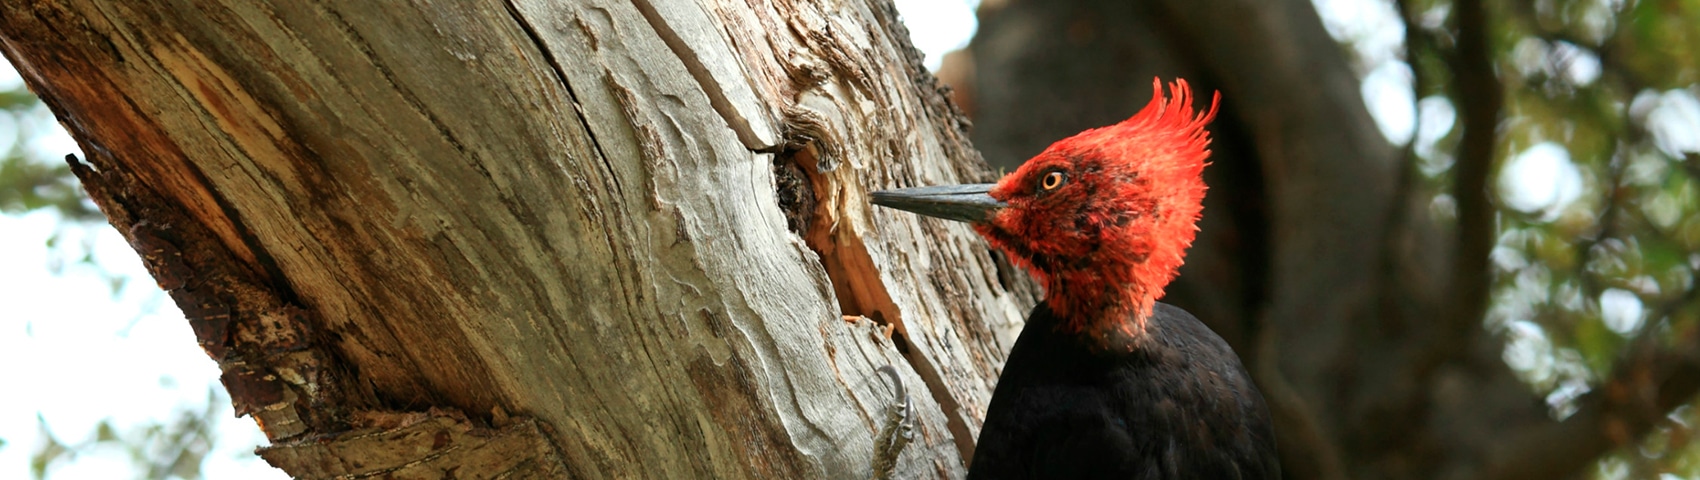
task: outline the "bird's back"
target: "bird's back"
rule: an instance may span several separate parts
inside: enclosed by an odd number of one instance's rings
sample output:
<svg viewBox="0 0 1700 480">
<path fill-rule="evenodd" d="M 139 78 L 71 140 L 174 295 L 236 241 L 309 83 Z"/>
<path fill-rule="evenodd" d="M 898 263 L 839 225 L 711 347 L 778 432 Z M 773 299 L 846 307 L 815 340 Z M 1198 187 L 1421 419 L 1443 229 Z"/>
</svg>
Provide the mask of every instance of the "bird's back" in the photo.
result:
<svg viewBox="0 0 1700 480">
<path fill-rule="evenodd" d="M 1238 359 L 1226 343 L 1183 309 L 1157 303 L 1140 339 L 1100 340 L 1055 329 L 1060 322 L 1043 303 L 1036 307 L 1010 355 L 991 402 L 968 478 L 972 479 L 1065 478 L 1202 479 L 1279 479 L 1279 469 L 1267 407 Z"/>
</svg>

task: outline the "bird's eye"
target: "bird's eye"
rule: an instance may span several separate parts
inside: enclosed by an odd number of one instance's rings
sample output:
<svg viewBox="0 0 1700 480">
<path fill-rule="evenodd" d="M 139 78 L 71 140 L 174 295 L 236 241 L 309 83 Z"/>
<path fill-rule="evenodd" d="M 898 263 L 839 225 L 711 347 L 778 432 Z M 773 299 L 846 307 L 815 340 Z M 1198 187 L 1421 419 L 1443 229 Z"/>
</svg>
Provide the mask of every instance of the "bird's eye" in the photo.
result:
<svg viewBox="0 0 1700 480">
<path fill-rule="evenodd" d="M 1061 187 L 1066 184 L 1067 178 L 1066 174 L 1061 171 L 1051 171 L 1041 177 L 1039 186 L 1045 191 L 1053 191 Z"/>
</svg>

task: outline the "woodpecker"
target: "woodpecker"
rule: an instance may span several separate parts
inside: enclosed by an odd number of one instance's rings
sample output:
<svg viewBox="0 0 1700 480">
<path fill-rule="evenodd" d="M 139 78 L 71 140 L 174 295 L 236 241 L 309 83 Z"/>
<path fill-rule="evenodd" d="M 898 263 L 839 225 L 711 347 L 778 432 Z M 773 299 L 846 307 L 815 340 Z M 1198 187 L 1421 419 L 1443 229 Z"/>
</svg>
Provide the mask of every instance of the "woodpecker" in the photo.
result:
<svg viewBox="0 0 1700 480">
<path fill-rule="evenodd" d="M 1206 187 L 1202 179 L 1210 139 L 1204 127 L 1215 117 L 1221 96 L 1215 95 L 1208 111 L 1195 111 L 1187 82 L 1177 79 L 1166 98 L 1159 78 L 1152 101 L 1130 119 L 1058 141 L 995 184 L 920 187 L 873 192 L 872 203 L 933 217 L 972 223 L 973 229 L 1044 285 L 1045 298 L 1032 310 L 995 387 L 969 468 L 969 479 L 1129 478 L 1142 479 L 1278 479 L 1281 471 L 1266 403 L 1234 352 L 1221 338 L 1184 310 L 1156 301 L 1177 272 L 1196 233 Z"/>
</svg>

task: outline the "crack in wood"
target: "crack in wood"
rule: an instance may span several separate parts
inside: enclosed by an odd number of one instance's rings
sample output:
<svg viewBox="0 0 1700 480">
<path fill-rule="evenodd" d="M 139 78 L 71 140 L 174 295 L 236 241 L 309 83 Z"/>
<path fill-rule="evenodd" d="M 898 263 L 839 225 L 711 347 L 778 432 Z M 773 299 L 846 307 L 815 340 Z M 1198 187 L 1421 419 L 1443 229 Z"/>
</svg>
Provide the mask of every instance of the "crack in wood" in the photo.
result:
<svg viewBox="0 0 1700 480">
<path fill-rule="evenodd" d="M 547 62 L 553 75 L 572 101 L 574 111 L 582 129 L 588 133 L 586 136 L 609 173 L 606 177 L 623 197 L 613 166 L 608 160 L 607 152 L 602 146 L 580 103 L 579 96 L 569 80 L 569 76 L 537 29 L 512 1 L 503 3 L 505 10 L 523 31 L 536 49 L 537 54 Z M 581 29 L 588 39 L 590 50 L 596 51 L 599 41 L 593 30 L 581 16 L 574 16 L 573 20 L 576 26 Z M 612 79 L 612 72 L 607 72 L 609 84 L 617 85 Z"/>
<path fill-rule="evenodd" d="M 763 150 L 777 145 L 779 141 L 762 103 L 757 98 L 745 74 L 733 57 L 729 47 L 720 33 L 701 28 L 710 23 L 703 21 L 670 21 L 669 16 L 708 17 L 697 2 L 680 2 L 676 0 L 634 0 L 633 4 L 667 47 L 675 54 L 709 99 L 712 108 L 736 134 L 739 140 L 750 150 Z M 666 3 L 664 10 L 657 7 L 656 3 Z"/>
<path fill-rule="evenodd" d="M 811 224 L 803 236 L 808 247 L 818 255 L 840 304 L 841 315 L 865 317 L 892 330 L 890 337 L 894 346 L 926 384 L 927 391 L 939 405 L 946 419 L 946 424 L 964 461 L 971 457 L 974 446 L 974 435 L 963 413 L 963 406 L 947 386 L 940 366 L 909 344 L 909 333 L 901 312 L 885 287 L 877 266 L 861 237 L 848 228 L 834 228 L 840 213 L 834 209 L 833 202 L 821 201 L 817 195 Z M 834 188 L 827 176 L 819 173 L 814 148 L 798 148 L 789 159 L 810 182 L 812 193 Z"/>
<path fill-rule="evenodd" d="M 92 89 L 55 70 L 57 82 L 32 79 L 32 86 L 56 84 L 113 95 L 80 95 L 102 99 L 100 103 L 73 108 L 100 131 L 79 133 L 79 138 L 118 138 L 117 132 L 146 140 L 115 144 L 122 154 L 138 158 L 117 168 L 133 178 L 112 184 L 139 183 L 169 197 L 159 200 L 178 216 L 156 216 L 151 210 L 128 218 L 156 219 L 163 230 L 148 226 L 136 230 L 136 248 L 152 255 L 151 267 L 164 285 L 181 295 L 192 325 L 212 356 L 225 359 L 231 390 L 245 402 L 239 407 L 257 418 L 280 443 L 293 447 L 320 441 L 342 447 L 361 435 L 338 432 L 376 428 L 375 435 L 397 427 L 397 423 L 366 420 L 370 409 L 419 410 L 452 395 L 450 389 L 465 385 L 511 388 L 490 395 L 513 394 L 500 403 L 467 406 L 468 413 L 509 407 L 538 418 L 545 434 L 556 440 L 578 475 L 666 474 L 735 477 L 734 472 L 774 478 L 841 476 L 855 468 L 863 449 L 829 448 L 864 445 L 857 426 L 841 413 L 887 401 L 888 396 L 867 397 L 868 383 L 856 380 L 881 364 L 909 362 L 921 375 L 908 379 L 912 391 L 925 386 L 943 408 L 948 424 L 924 397 L 918 397 L 927 456 L 943 476 L 961 476 L 961 462 L 945 437 L 955 431 L 956 443 L 973 442 L 963 423 L 972 424 L 987 368 L 972 358 L 959 362 L 961 346 L 977 341 L 947 319 L 971 323 L 981 320 L 977 315 L 956 315 L 955 307 L 937 308 L 935 297 L 914 298 L 912 287 L 927 288 L 926 276 L 916 270 L 918 284 L 886 262 L 903 262 L 907 239 L 882 238 L 865 222 L 870 214 L 861 192 L 876 183 L 910 181 L 972 168 L 949 164 L 960 161 L 959 144 L 948 125 L 927 126 L 938 113 L 923 85 L 926 112 L 916 113 L 914 93 L 903 82 L 905 56 L 902 39 L 888 38 L 890 2 L 874 1 L 877 24 L 868 24 L 868 13 L 860 4 L 826 5 L 808 2 L 753 5 L 748 13 L 731 4 L 702 5 L 680 17 L 666 0 L 645 0 L 634 8 L 619 4 L 561 6 L 556 2 L 502 2 L 508 11 L 457 11 L 398 17 L 322 2 L 301 7 L 237 13 L 266 15 L 260 32 L 243 31 L 244 22 L 209 23 L 204 32 L 187 20 L 144 31 L 125 26 L 136 46 L 122 45 L 133 62 L 156 62 L 147 52 L 151 33 L 189 29 L 190 45 L 202 46 L 209 57 L 192 61 L 225 68 L 236 82 L 209 83 L 195 95 L 158 100 L 148 96 L 150 76 L 121 69 L 68 69 L 94 77 Z M 630 213 L 632 218 L 659 222 L 672 215 L 676 244 L 710 243 L 714 235 L 732 232 L 731 245 L 739 249 L 771 247 L 754 241 L 778 243 L 778 255 L 750 255 L 732 271 L 726 265 L 702 262 L 708 255 L 666 250 L 666 261 L 695 261 L 695 268 L 714 274 L 685 279 L 692 299 L 728 283 L 710 284 L 707 280 L 742 281 L 752 273 L 793 280 L 777 290 L 757 288 L 724 297 L 725 301 L 678 304 L 687 311 L 700 309 L 707 334 L 726 341 L 726 348 L 705 355 L 665 358 L 667 343 L 648 344 L 612 355 L 656 353 L 649 363 L 689 360 L 678 379 L 690 378 L 704 402 L 697 415 L 662 418 L 652 409 L 627 417 L 620 399 L 663 399 L 688 409 L 692 393 L 679 384 L 657 393 L 651 381 L 626 393 L 607 387 L 575 388 L 604 381 L 606 377 L 558 378 L 532 374 L 544 368 L 558 368 L 562 377 L 603 368 L 587 352 L 601 345 L 561 340 L 557 344 L 583 350 L 544 352 L 526 340 L 554 335 L 558 340 L 594 327 L 608 313 L 587 309 L 589 321 L 540 326 L 542 317 L 513 316 L 507 324 L 495 319 L 469 319 L 443 314 L 501 312 L 494 304 L 452 297 L 494 295 L 474 280 L 482 267 L 511 267 L 498 261 L 480 265 L 464 253 L 519 238 L 489 226 L 502 224 L 481 218 L 473 223 L 447 215 L 429 218 L 434 201 L 466 201 L 535 229 L 540 221 L 563 236 L 533 241 L 582 242 L 585 248 L 562 252 L 603 252 L 634 243 L 614 236 L 622 229 L 643 228 L 605 216 Z M 617 250 L 606 283 L 571 284 L 574 280 L 506 286 L 517 294 L 503 300 L 530 301 L 549 295 L 609 295 L 615 310 L 661 305 L 672 309 L 674 295 L 638 288 L 650 278 L 626 274 L 648 266 Z M 542 200 L 568 198 L 577 209 L 560 214 L 582 216 L 562 220 L 514 206 L 525 198 L 504 187 L 494 197 L 472 188 L 433 192 L 434 167 L 455 162 L 454 179 L 480 184 L 560 173 L 564 178 L 539 183 L 538 211 L 551 207 Z M 835 338 L 826 344 L 831 365 L 812 363 L 814 352 L 791 348 L 811 340 L 796 319 L 831 317 L 829 287 L 854 304 L 844 310 L 864 313 L 884 323 L 897 347 L 884 343 L 877 329 L 867 329 L 868 340 L 848 338 L 851 332 L 827 318 L 821 328 Z M 731 107 L 744 108 L 734 96 L 751 87 L 762 101 L 747 119 L 770 119 L 795 106 L 799 120 L 778 145 L 748 148 L 748 132 L 721 129 Z M 416 359 L 443 352 L 486 354 L 486 350 L 430 350 L 451 326 L 486 335 L 497 348 L 532 348 L 503 362 L 480 363 L 489 358 L 460 356 L 434 366 Z M 760 211 L 748 211 L 749 194 L 768 195 L 764 169 L 770 161 L 788 163 L 792 171 L 790 198 L 780 200 L 782 210 L 809 216 L 793 227 L 797 238 L 778 232 L 771 206 L 753 205 Z M 285 133 L 270 140 L 280 143 L 296 142 L 303 150 L 280 149 L 281 153 L 241 148 L 243 141 L 259 146 L 257 134 L 275 131 L 271 126 L 235 123 L 255 138 L 209 133 L 148 130 L 200 128 L 231 129 L 230 125 L 207 123 L 209 115 L 225 121 L 245 111 L 258 111 L 283 125 Z M 437 80 L 464 87 L 461 68 L 483 76 L 496 96 L 495 111 L 486 111 L 456 95 L 426 95 Z M 199 254 L 223 241 L 225 249 L 255 248 L 259 260 L 238 255 L 218 268 L 246 269 L 248 285 L 211 277 Z M 421 166 L 421 170 L 383 171 L 370 175 L 341 175 L 343 179 L 368 176 L 402 186 L 378 189 L 371 185 L 325 180 L 356 169 L 341 170 L 298 162 L 299 158 L 342 165 Z M 678 209 L 659 209 L 655 192 L 688 192 L 686 199 L 724 201 L 705 215 L 691 215 L 691 231 Z M 838 250 L 819 257 L 836 266 L 831 276 L 816 269 L 807 252 L 793 251 L 813 234 L 820 237 L 811 247 L 827 244 Z M 408 477 L 399 473 L 428 466 L 443 456 L 424 456 L 390 464 L 375 476 Z M 742 62 L 729 69 L 718 67 L 714 56 L 726 47 L 715 42 L 754 42 L 735 51 Z M 382 213 L 385 201 L 405 203 L 403 219 L 358 222 L 367 211 Z M 461 289 L 409 290 L 415 270 L 418 277 L 453 277 L 456 281 L 443 283 Z M 240 235 L 221 233 L 209 244 L 200 232 L 181 239 L 182 227 L 229 229 L 232 222 Z M 249 95 L 275 110 L 263 111 L 239 104 L 197 105 L 230 100 Z M 384 377 L 408 374 L 410 369 L 426 372 L 411 385 L 383 384 Z M 430 449 L 464 451 L 435 433 L 422 437 Z M 209 208 L 216 180 L 217 195 L 243 202 L 239 209 Z M 309 409 L 342 411 L 335 425 L 323 426 L 325 418 L 300 416 Z M 225 294 L 233 285 L 247 285 L 271 295 L 252 298 Z M 795 37 L 784 31 L 792 9 L 808 17 Z M 313 251 L 317 243 L 341 245 L 339 237 L 363 251 Z M 926 464 L 911 454 L 903 474 L 925 475 Z M 555 129 L 526 130 L 501 120 L 523 118 Z M 454 59 L 442 55 L 420 39 L 445 39 Z M 961 254 L 947 249 L 932 250 L 932 256 L 954 266 Z M 864 358 L 830 358 L 851 345 L 861 345 Z M 644 441 L 666 436 L 697 443 L 679 447 Z M 892 296 L 897 296 L 917 331 L 908 332 Z M 794 159 L 765 159 L 748 152 L 814 159 L 808 167 Z M 436 110 L 436 117 L 411 119 L 422 102 Z M 414 219 L 430 224 L 422 237 L 405 230 Z M 273 50 L 251 62 L 241 55 L 249 47 Z M 465 379 L 486 371 L 501 380 L 489 384 Z M 559 226 L 601 223 L 605 228 L 580 232 Z M 352 404 L 320 406 L 313 401 L 353 397 Z M 675 182 L 682 171 L 708 179 L 697 183 Z M 643 212 L 624 203 L 645 200 L 659 212 Z M 506 337 L 505 325 L 542 335 Z M 674 332 L 656 325 L 639 333 L 657 336 Z M 364 71 L 369 62 L 387 63 L 391 68 L 375 72 Z M 359 378 L 345 360 L 359 361 L 367 376 Z M 415 134 L 426 142 L 450 142 L 423 147 L 409 144 Z M 544 140 L 527 148 L 506 148 L 517 141 Z M 309 97 L 312 107 L 297 110 L 291 102 Z M 213 179 L 180 173 L 201 167 Z M 789 269 L 775 273 L 743 271 L 776 266 Z M 342 392 L 341 381 L 359 382 L 354 392 Z M 291 69 L 316 60 L 315 69 L 305 73 Z M 408 255 L 419 255 L 418 270 L 407 268 Z M 415 69 L 434 61 L 444 61 L 440 70 Z M 470 239 L 471 226 L 493 235 Z M 465 99 L 479 99 L 486 90 L 466 91 Z M 529 164 L 521 160 L 544 157 L 557 162 Z M 303 172 L 309 182 L 294 184 L 293 172 Z M 621 194 L 619 180 L 640 189 Z M 111 154 L 87 144 L 87 151 L 100 153 L 104 162 Z M 269 264 L 272 254 L 286 263 L 287 269 Z M 454 474 L 461 479 L 475 475 L 467 467 Z M 440 158 L 413 150 L 445 150 Z M 694 92 L 700 88 L 708 96 L 720 95 L 719 104 Z M 747 322 L 751 313 L 764 316 L 765 323 Z M 372 24 L 368 18 L 400 20 L 394 23 Z M 433 22 L 442 13 L 453 13 L 446 23 Z M 848 392 L 846 396 L 826 386 L 834 382 Z M 363 195 L 325 200 L 354 190 Z M 472 154 L 495 160 L 472 164 Z M 932 247 L 936 239 L 922 239 L 919 248 Z M 398 344 L 384 343 L 385 334 L 404 341 Z M 943 155 L 928 141 L 943 140 Z M 283 158 L 247 159 L 259 153 Z M 641 323 L 648 311 L 638 311 L 633 318 Z M 677 55 L 686 65 L 673 64 L 669 55 Z M 38 63 L 46 66 L 53 57 L 39 56 Z M 397 90 L 400 98 L 388 99 L 387 90 Z M 516 76 L 509 72 L 550 69 Z M 514 172 L 498 168 L 511 160 Z M 660 171 L 666 182 L 647 177 Z M 394 43 L 386 34 L 396 23 Z M 634 130 L 620 124 L 624 113 Z M 277 216 L 267 208 L 289 208 Z M 434 313 L 404 317 L 390 313 Z M 403 303 L 431 305 L 414 310 Z M 294 36 L 296 25 L 309 36 Z M 505 250 L 490 256 L 505 261 Z M 708 190 L 725 196 L 695 195 Z M 956 289 L 946 295 L 978 292 Z M 514 257 L 531 254 L 524 250 L 514 250 Z M 641 457 L 633 452 L 668 454 Z M 429 294 L 443 295 L 441 306 Z M 451 306 L 483 307 L 455 311 Z M 102 204 L 116 211 L 126 205 Z M 800 104 L 781 106 L 790 97 Z M 581 127 L 583 140 L 570 130 Z M 435 32 L 414 33 L 415 26 Z M 311 46 L 301 52 L 279 51 Z M 380 307 L 402 305 L 392 312 Z M 567 79 L 572 74 L 578 90 Z"/>
</svg>

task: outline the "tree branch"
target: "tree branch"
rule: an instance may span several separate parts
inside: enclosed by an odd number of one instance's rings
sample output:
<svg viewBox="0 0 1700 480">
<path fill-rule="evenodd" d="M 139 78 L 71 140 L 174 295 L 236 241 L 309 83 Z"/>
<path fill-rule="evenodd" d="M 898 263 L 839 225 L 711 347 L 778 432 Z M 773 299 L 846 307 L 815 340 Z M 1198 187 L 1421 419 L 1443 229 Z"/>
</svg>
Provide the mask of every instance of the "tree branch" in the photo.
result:
<svg viewBox="0 0 1700 480">
<path fill-rule="evenodd" d="M 1503 88 L 1493 69 L 1491 45 L 1488 38 L 1487 9 L 1481 0 L 1459 0 L 1457 4 L 1457 48 L 1452 60 L 1462 124 L 1460 148 L 1456 165 L 1454 195 L 1458 208 L 1457 249 L 1454 261 L 1451 287 L 1452 311 L 1447 320 L 1447 330 L 1441 338 L 1442 346 L 1457 345 L 1480 328 L 1480 321 L 1487 307 L 1491 282 L 1489 258 L 1495 239 L 1493 222 L 1495 210 L 1489 199 L 1488 184 L 1495 158 L 1496 132 L 1504 97 Z"/>
</svg>

